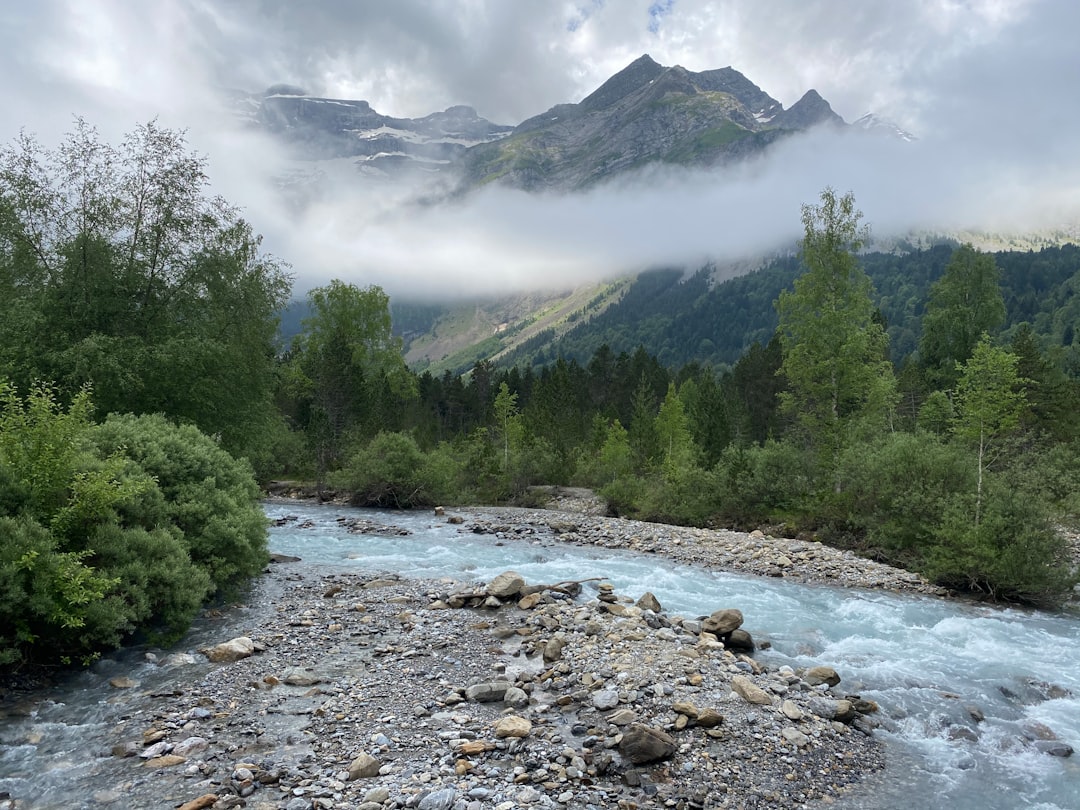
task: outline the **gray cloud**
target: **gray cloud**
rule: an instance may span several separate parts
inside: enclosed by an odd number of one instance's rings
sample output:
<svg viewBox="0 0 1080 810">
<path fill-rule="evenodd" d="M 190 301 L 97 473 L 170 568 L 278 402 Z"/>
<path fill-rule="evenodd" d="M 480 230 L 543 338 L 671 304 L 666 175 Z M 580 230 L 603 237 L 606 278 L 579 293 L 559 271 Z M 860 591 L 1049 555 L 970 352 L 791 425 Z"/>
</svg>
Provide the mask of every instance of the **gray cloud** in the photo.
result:
<svg viewBox="0 0 1080 810">
<path fill-rule="evenodd" d="M 1073 43 L 1080 7 L 1057 0 L 898 0 L 888 4 L 835 0 L 672 2 L 663 15 L 650 14 L 651 0 L 509 3 L 504 0 L 415 0 L 297 3 L 286 0 L 161 0 L 136 7 L 122 0 L 44 0 L 0 8 L 1 60 L 7 91 L 0 136 L 8 141 L 22 126 L 53 142 L 79 114 L 113 138 L 156 115 L 164 125 L 187 128 L 192 144 L 209 155 L 215 188 L 244 207 L 271 249 L 294 264 L 301 288 L 335 277 L 385 286 L 391 293 L 503 291 L 545 284 L 566 284 L 655 265 L 741 257 L 798 238 L 800 203 L 813 201 L 825 184 L 852 191 L 878 235 L 925 227 L 1005 230 L 1073 226 L 1080 220 L 1080 162 L 1074 146 L 1080 115 L 1072 85 L 1080 71 L 1080 53 Z M 699 70 L 732 65 L 788 106 L 813 86 L 849 121 L 872 108 L 920 134 L 916 144 L 814 135 L 787 141 L 764 159 L 725 172 L 656 172 L 567 198 L 490 189 L 453 205 L 419 206 L 408 189 L 394 194 L 344 176 L 302 212 L 283 204 L 269 178 L 289 167 L 270 142 L 233 129 L 219 104 L 222 86 L 257 90 L 277 82 L 298 83 L 314 93 L 367 99 L 382 113 L 414 117 L 465 102 L 492 120 L 513 124 L 558 102 L 577 100 L 645 51 L 661 62 Z"/>
</svg>

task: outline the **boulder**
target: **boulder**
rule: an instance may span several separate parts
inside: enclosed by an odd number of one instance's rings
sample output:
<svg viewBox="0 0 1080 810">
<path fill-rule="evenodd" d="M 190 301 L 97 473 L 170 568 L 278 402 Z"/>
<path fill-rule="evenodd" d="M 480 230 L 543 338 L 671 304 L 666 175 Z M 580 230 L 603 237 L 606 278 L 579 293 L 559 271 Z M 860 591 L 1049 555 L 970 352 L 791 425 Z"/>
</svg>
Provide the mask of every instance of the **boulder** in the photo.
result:
<svg viewBox="0 0 1080 810">
<path fill-rule="evenodd" d="M 716 709 L 710 708 L 706 708 L 699 711 L 698 717 L 696 718 L 696 722 L 699 727 L 706 728 L 713 728 L 719 725 L 723 722 L 724 718 Z"/>
<path fill-rule="evenodd" d="M 725 645 L 728 649 L 751 652 L 755 650 L 755 644 L 752 637 L 747 631 L 740 629 L 734 629 L 725 640 Z"/>
<path fill-rule="evenodd" d="M 254 642 L 249 637 L 235 637 L 228 641 L 218 644 L 213 647 L 200 650 L 212 663 L 231 663 L 251 656 L 254 652 Z"/>
<path fill-rule="evenodd" d="M 507 599 L 518 596 L 525 584 L 525 579 L 519 574 L 513 571 L 507 571 L 500 574 L 490 581 L 485 590 L 489 596 L 493 596 L 499 599 Z"/>
<path fill-rule="evenodd" d="M 424 796 L 420 800 L 416 807 L 420 810 L 449 810 L 454 804 L 457 794 L 456 790 L 452 787 L 433 791 Z"/>
<path fill-rule="evenodd" d="M 809 709 L 816 715 L 826 720 L 834 720 L 844 723 L 851 723 L 857 716 L 851 701 L 844 699 L 837 700 L 821 697 L 814 697 L 808 703 Z"/>
<path fill-rule="evenodd" d="M 812 686 L 826 684 L 830 687 L 840 684 L 841 678 L 832 667 L 826 666 L 816 666 L 807 669 L 803 676 L 803 680 L 808 684 Z"/>
<path fill-rule="evenodd" d="M 515 715 L 509 715 L 499 719 L 495 724 L 495 736 L 500 739 L 507 738 L 522 738 L 526 737 L 531 733 L 532 727 L 532 723 L 525 718 Z"/>
<path fill-rule="evenodd" d="M 471 701 L 483 703 L 502 701 L 508 691 L 513 685 L 507 681 L 492 681 L 469 686 L 466 690 L 466 698 Z"/>
<path fill-rule="evenodd" d="M 185 757 L 189 757 L 201 753 L 209 748 L 209 741 L 203 737 L 193 736 L 186 739 L 176 744 L 172 752 L 174 754 Z"/>
<path fill-rule="evenodd" d="M 676 746 L 672 737 L 661 729 L 638 724 L 634 724 L 625 730 L 618 746 L 619 753 L 635 765 L 658 761 L 670 758 L 676 752 Z"/>
<path fill-rule="evenodd" d="M 635 605 L 643 610 L 649 610 L 655 613 L 660 613 L 662 608 L 655 595 L 650 592 L 645 592 L 637 602 Z"/>
<path fill-rule="evenodd" d="M 739 609 L 722 609 L 714 612 L 702 622 L 702 630 L 720 637 L 726 636 L 741 626 L 744 620 L 743 615 Z"/>
<path fill-rule="evenodd" d="M 619 704 L 619 693 L 615 690 L 600 690 L 593 695 L 592 702 L 595 709 L 602 711 L 613 709 Z"/>
</svg>

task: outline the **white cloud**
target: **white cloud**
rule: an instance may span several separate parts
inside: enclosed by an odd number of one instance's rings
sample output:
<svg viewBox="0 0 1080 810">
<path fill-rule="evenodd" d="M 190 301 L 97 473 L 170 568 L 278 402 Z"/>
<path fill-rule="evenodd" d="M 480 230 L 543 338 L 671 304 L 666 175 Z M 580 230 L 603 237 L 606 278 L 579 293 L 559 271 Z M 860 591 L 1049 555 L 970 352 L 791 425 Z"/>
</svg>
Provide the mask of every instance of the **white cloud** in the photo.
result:
<svg viewBox="0 0 1080 810">
<path fill-rule="evenodd" d="M 1057 0 L 895 0 L 891 3 L 833 0 L 675 2 L 659 17 L 651 0 L 509 3 L 504 0 L 417 0 L 299 3 L 283 0 L 161 0 L 136 7 L 122 0 L 45 0 L 0 9 L 0 62 L 8 92 L 0 137 L 8 141 L 22 126 L 53 142 L 80 114 L 112 138 L 155 116 L 168 126 L 188 128 L 190 142 L 209 155 L 215 188 L 243 206 L 271 249 L 294 264 L 302 286 L 335 277 L 381 285 L 396 293 L 420 289 L 436 294 L 560 284 L 652 265 L 699 261 L 703 256 L 733 257 L 799 236 L 799 204 L 814 200 L 825 184 L 853 192 L 877 234 L 935 225 L 1003 229 L 1058 225 L 1080 221 L 1080 161 L 1074 148 L 1080 113 L 1073 101 L 1080 54 L 1073 43 L 1080 7 Z M 813 86 L 849 121 L 873 108 L 921 135 L 915 145 L 814 136 L 789 140 L 764 159 L 727 172 L 662 173 L 564 198 L 489 189 L 452 206 L 421 206 L 346 176 L 303 213 L 281 203 L 266 179 L 285 164 L 270 142 L 234 130 L 218 104 L 222 86 L 257 90 L 277 82 L 301 83 L 314 93 L 367 99 L 381 113 L 414 117 L 463 102 L 494 121 L 512 124 L 560 102 L 579 100 L 612 74 L 646 51 L 660 62 L 700 70 L 732 65 L 788 107 Z"/>
</svg>

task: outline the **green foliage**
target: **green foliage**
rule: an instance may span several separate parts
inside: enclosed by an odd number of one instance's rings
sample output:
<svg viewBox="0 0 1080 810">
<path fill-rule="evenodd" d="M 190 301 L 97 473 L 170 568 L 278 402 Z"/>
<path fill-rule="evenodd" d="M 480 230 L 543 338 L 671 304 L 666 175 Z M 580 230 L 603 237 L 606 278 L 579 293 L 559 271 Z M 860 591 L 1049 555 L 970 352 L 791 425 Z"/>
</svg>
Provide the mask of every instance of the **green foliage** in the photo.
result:
<svg viewBox="0 0 1080 810">
<path fill-rule="evenodd" d="M 946 505 L 957 496 L 971 492 L 974 485 L 974 472 L 967 451 L 950 446 L 934 433 L 921 431 L 916 433 L 888 433 L 874 442 L 851 448 L 842 459 L 841 472 L 850 501 L 849 523 L 865 532 L 866 543 L 881 550 L 897 564 L 918 568 L 926 549 L 936 538 Z"/>
<path fill-rule="evenodd" d="M 771 516 L 785 519 L 805 515 L 817 473 L 813 465 L 813 457 L 793 442 L 768 440 L 764 444 L 746 447 L 729 446 L 715 469 L 718 492 L 717 515 L 725 521 L 744 526 L 766 520 Z"/>
<path fill-rule="evenodd" d="M 260 571 L 267 561 L 266 540 L 267 520 L 260 504 L 260 493 L 249 464 L 232 456 L 192 425 L 174 425 L 161 415 L 113 415 L 93 431 L 93 438 L 103 454 L 120 453 L 157 482 L 158 497 L 142 497 L 125 505 L 121 516 L 141 526 L 174 526 L 180 530 L 193 563 L 208 573 L 214 589 L 230 593 Z"/>
<path fill-rule="evenodd" d="M 973 495 L 956 496 L 948 503 L 923 570 L 935 582 L 959 590 L 984 594 L 992 598 L 1044 605 L 1056 605 L 1077 582 L 1077 575 L 1068 566 L 1065 541 L 1049 522 L 1041 504 L 997 479 L 989 481 L 981 520 L 974 524 L 969 517 L 975 508 Z"/>
<path fill-rule="evenodd" d="M 81 120 L 57 149 L 47 150 L 26 134 L 0 151 L 0 370 L 25 392 L 37 379 L 55 380 L 59 399 L 70 402 L 84 385 L 92 385 L 100 412 L 165 413 L 219 436 L 232 451 L 247 452 L 274 417 L 271 399 L 276 312 L 285 302 L 291 282 L 282 263 L 260 252 L 260 239 L 232 206 L 209 194 L 204 159 L 189 152 L 182 134 L 151 123 L 137 127 L 118 148 L 101 142 L 93 128 Z"/>
<path fill-rule="evenodd" d="M 28 657 L 45 662 L 85 661 L 141 632 L 173 639 L 185 630 L 205 599 L 216 591 L 235 589 L 266 563 L 266 521 L 249 465 L 235 460 L 194 426 L 175 427 L 162 416 L 112 416 L 99 426 L 89 418 L 94 408 L 86 391 L 78 393 L 67 410 L 59 406 L 51 389 L 39 386 L 22 400 L 7 383 L 0 382 L 0 535 L 0 628 L 0 658 L 0 664 L 14 664 Z"/>
<path fill-rule="evenodd" d="M 294 339 L 287 374 L 286 390 L 292 401 L 290 409 L 314 449 L 319 474 L 337 467 L 347 436 L 365 440 L 396 424 L 402 402 L 415 394 L 415 381 L 404 363 L 401 339 L 392 334 L 388 298 L 381 288 L 372 286 L 363 289 L 334 279 L 328 286 L 314 289 L 307 295 L 311 316 L 303 320 L 303 332 Z"/>
<path fill-rule="evenodd" d="M 959 378 L 956 391 L 956 418 L 954 424 L 954 432 L 957 438 L 975 447 L 977 455 L 977 480 L 973 520 L 976 527 L 980 521 L 983 501 L 984 472 L 993 464 L 1000 449 L 1000 440 L 1018 427 L 1024 403 L 1024 394 L 1018 374 L 1016 356 L 991 344 L 988 335 L 984 334 L 974 349 L 971 357 L 966 363 L 958 364 Z"/>
<path fill-rule="evenodd" d="M 433 505 L 444 500 L 447 493 L 446 469 L 430 463 L 412 437 L 403 433 L 381 432 L 362 448 L 351 456 L 343 469 L 331 477 L 331 484 L 350 490 L 354 505 L 387 507 L 402 509 Z"/>
<path fill-rule="evenodd" d="M 102 574 L 85 563 L 90 551 L 73 552 L 61 550 L 54 535 L 28 514 L 17 517 L 0 516 L 0 534 L 5 540 L 0 546 L 0 629 L 0 667 L 18 663 L 30 648 L 48 649 L 60 657 L 81 653 L 90 655 L 94 647 L 80 643 L 87 632 L 94 633 L 98 628 L 88 624 L 87 609 L 114 589 L 118 582 Z"/>
<path fill-rule="evenodd" d="M 776 304 L 780 321 L 778 329 L 784 350 L 782 370 L 790 388 L 781 395 L 782 407 L 794 416 L 819 456 L 823 472 L 831 471 L 845 445 L 852 440 L 852 428 L 875 416 L 884 416 L 893 407 L 895 384 L 890 363 L 885 359 L 887 336 L 875 316 L 871 283 L 855 257 L 866 237 L 866 229 L 858 225 L 862 214 L 855 209 L 851 193 L 838 199 L 831 188 L 821 194 L 821 206 L 803 206 L 804 236 L 801 255 L 808 272 L 795 281 L 794 290 L 782 292 Z"/>
<path fill-rule="evenodd" d="M 1000 285 L 1000 274 L 992 255 L 976 251 L 972 245 L 966 243 L 955 251 L 942 277 L 931 286 L 922 325 L 922 335 L 919 345 L 920 359 L 931 383 L 944 388 L 952 387 L 957 378 L 956 368 L 970 358 L 981 336 L 996 330 L 1005 321 L 1006 311 Z"/>
</svg>

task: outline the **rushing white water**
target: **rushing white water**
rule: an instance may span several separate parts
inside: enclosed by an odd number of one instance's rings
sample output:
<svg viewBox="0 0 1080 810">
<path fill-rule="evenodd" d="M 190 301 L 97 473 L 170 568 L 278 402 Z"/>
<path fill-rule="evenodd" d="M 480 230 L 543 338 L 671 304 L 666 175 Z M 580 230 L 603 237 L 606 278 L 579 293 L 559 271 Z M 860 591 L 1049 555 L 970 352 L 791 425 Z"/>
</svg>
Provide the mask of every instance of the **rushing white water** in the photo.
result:
<svg viewBox="0 0 1080 810">
<path fill-rule="evenodd" d="M 909 808 L 1076 810 L 1080 807 L 1080 753 L 1068 759 L 1049 755 L 1029 739 L 1050 728 L 1061 742 L 1080 750 L 1080 619 L 1074 616 L 977 606 L 951 601 L 836 588 L 802 586 L 781 580 L 725 574 L 675 564 L 663 558 L 566 544 L 547 534 L 518 540 L 477 534 L 426 514 L 392 513 L 271 502 L 266 508 L 272 518 L 296 515 L 299 519 L 271 529 L 271 551 L 299 556 L 307 563 L 378 573 L 393 572 L 412 577 L 484 581 L 511 567 L 532 583 L 604 577 L 622 594 L 635 596 L 651 590 L 669 614 L 704 615 L 718 608 L 737 607 L 746 615 L 745 629 L 773 646 L 757 655 L 767 666 L 829 664 L 844 677 L 839 689 L 879 702 L 883 727 L 876 734 L 888 745 L 888 772 L 833 807 L 851 810 L 895 810 Z M 37 706 L 25 721 L 16 716 L 0 719 L 0 793 L 41 798 L 34 808 L 101 807 L 93 793 L 119 785 L 129 764 L 101 754 L 108 727 L 139 706 L 110 701 L 107 679 L 116 674 L 133 675 L 149 690 L 169 673 L 139 662 L 137 650 L 98 665 Z M 337 521 L 338 516 L 360 517 L 410 530 L 407 536 L 351 534 Z M 197 629 L 177 647 L 190 650 L 229 633 L 228 624 Z M 129 795 L 132 807 L 153 806 Z"/>
<path fill-rule="evenodd" d="M 981 606 L 937 599 L 817 586 L 696 569 L 660 558 L 560 543 L 554 536 L 514 539 L 477 534 L 423 514 L 392 515 L 331 508 L 270 504 L 270 516 L 296 515 L 314 525 L 301 529 L 293 522 L 272 530 L 271 549 L 310 561 L 376 572 L 395 572 L 414 577 L 485 581 L 511 567 L 533 583 L 604 576 L 622 594 L 635 596 L 651 590 L 670 614 L 703 615 L 724 607 L 738 607 L 746 617 L 745 627 L 759 640 L 770 640 L 772 649 L 758 655 L 769 665 L 831 664 L 844 677 L 840 689 L 879 702 L 884 727 L 876 733 L 889 745 L 890 767 L 880 782 L 842 806 L 867 810 L 949 807 L 958 810 L 1031 807 L 1040 810 L 1080 809 L 1080 753 L 1070 759 L 1050 755 L 1029 738 L 1051 729 L 1060 742 L 1080 750 L 1080 620 L 1075 616 Z M 411 529 L 407 537 L 348 534 L 335 519 L 345 513 Z"/>
</svg>

